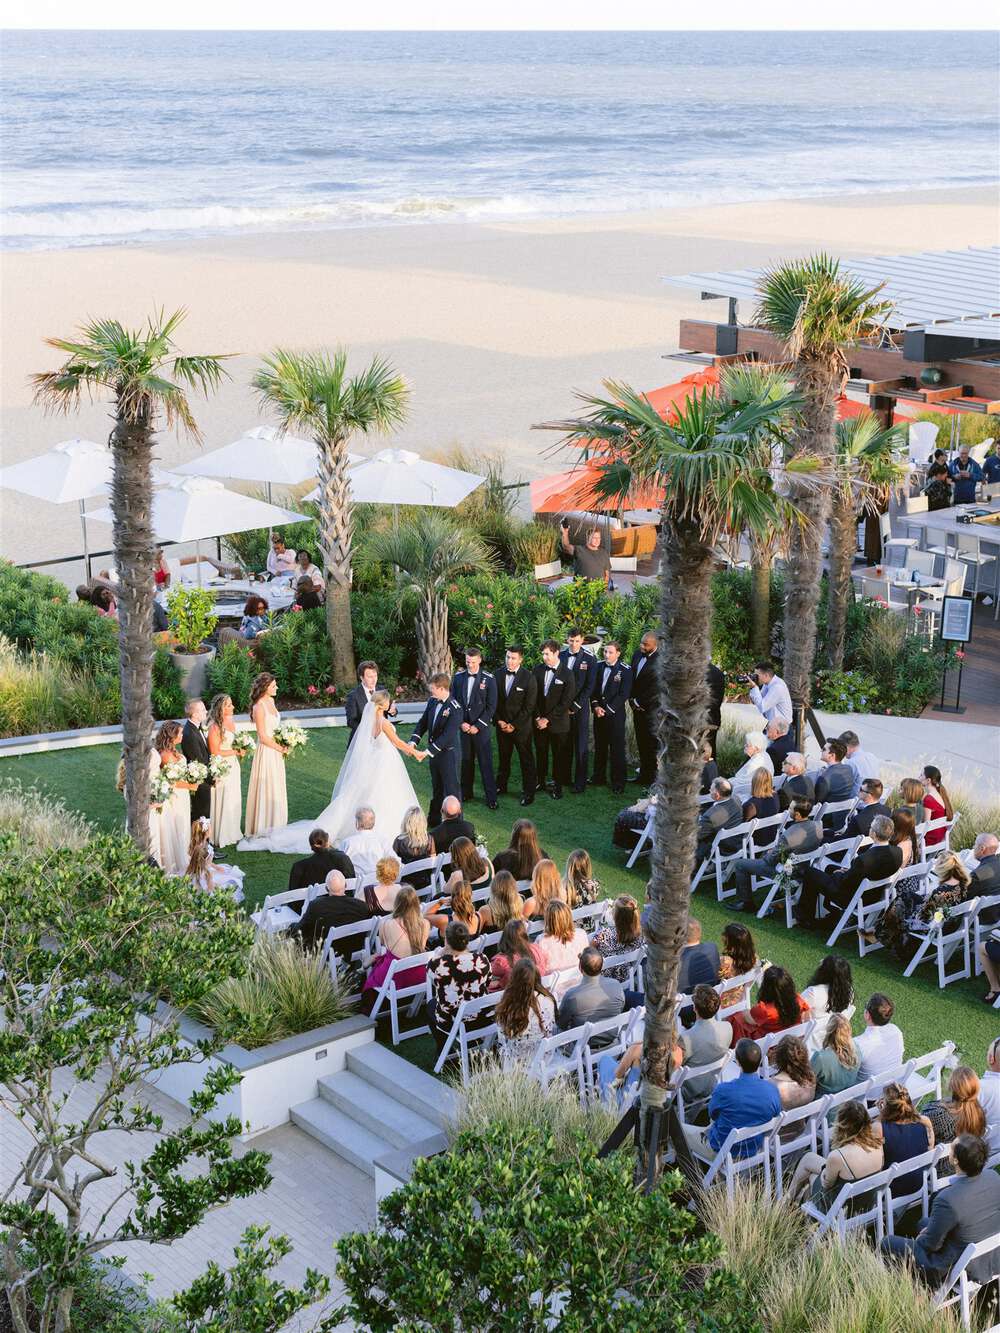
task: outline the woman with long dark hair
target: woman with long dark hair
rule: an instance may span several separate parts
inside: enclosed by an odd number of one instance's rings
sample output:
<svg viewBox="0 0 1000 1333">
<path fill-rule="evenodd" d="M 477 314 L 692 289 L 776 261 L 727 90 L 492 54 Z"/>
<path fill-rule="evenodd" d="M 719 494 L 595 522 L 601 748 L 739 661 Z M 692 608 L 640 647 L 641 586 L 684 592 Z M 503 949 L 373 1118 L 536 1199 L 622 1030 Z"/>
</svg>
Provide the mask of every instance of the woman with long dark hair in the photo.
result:
<svg viewBox="0 0 1000 1333">
<path fill-rule="evenodd" d="M 257 734 L 257 746 L 253 757 L 246 804 L 245 832 L 247 837 L 286 825 L 288 816 L 284 757 L 287 751 L 274 738 L 274 733 L 280 722 L 280 714 L 274 702 L 277 691 L 277 680 L 270 672 L 260 672 L 251 685 L 250 712 Z"/>
<path fill-rule="evenodd" d="M 950 820 L 955 816 L 951 800 L 943 783 L 941 771 L 933 765 L 928 765 L 923 768 L 922 778 L 924 789 L 923 806 L 926 812 L 926 820 L 931 821 L 944 818 Z M 935 847 L 945 840 L 946 833 L 945 829 L 936 829 L 925 836 L 924 843 L 926 848 Z"/>
<path fill-rule="evenodd" d="M 826 1032 L 826 1024 L 823 1020 L 834 1014 L 843 1014 L 851 1007 L 854 997 L 851 967 L 848 960 L 838 955 L 828 955 L 822 960 L 802 995 L 803 1000 L 808 1004 L 812 1018 L 820 1020 L 814 1049 L 818 1049 Z"/>
<path fill-rule="evenodd" d="M 541 964 L 541 953 L 528 937 L 527 926 L 523 919 L 510 919 L 503 929 L 496 953 L 491 961 L 491 971 L 492 975 L 490 990 L 497 991 L 505 989 L 513 969 L 521 959 L 527 959 L 537 966 Z"/>
<path fill-rule="evenodd" d="M 734 1015 L 730 1020 L 733 1027 L 733 1046 L 743 1037 L 755 1040 L 770 1033 L 779 1032 L 798 1025 L 809 1017 L 809 1008 L 804 999 L 797 993 L 793 979 L 786 969 L 772 965 L 766 969 L 762 978 L 757 1002 L 748 1012 Z"/>
<path fill-rule="evenodd" d="M 557 1024 L 557 1009 L 555 997 L 543 984 L 539 970 L 531 960 L 522 958 L 514 966 L 496 1011 L 499 1050 L 505 1065 L 530 1060 L 541 1041 L 555 1032 Z"/>
<path fill-rule="evenodd" d="M 548 859 L 547 854 L 539 845 L 536 826 L 531 820 L 521 819 L 514 823 L 508 848 L 500 852 L 494 859 L 495 871 L 508 870 L 514 877 L 516 881 L 529 881 L 532 877 L 536 864 L 543 859 Z"/>
</svg>

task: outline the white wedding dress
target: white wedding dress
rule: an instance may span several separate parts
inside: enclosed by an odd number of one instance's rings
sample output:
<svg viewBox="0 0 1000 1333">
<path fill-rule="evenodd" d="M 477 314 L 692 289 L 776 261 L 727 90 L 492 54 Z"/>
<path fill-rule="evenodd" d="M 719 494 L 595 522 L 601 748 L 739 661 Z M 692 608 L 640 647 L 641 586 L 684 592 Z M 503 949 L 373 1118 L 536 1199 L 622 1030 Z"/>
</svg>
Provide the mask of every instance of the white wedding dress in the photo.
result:
<svg viewBox="0 0 1000 1333">
<path fill-rule="evenodd" d="M 376 709 L 369 701 L 343 761 L 328 806 L 316 817 L 269 830 L 266 834 L 242 839 L 237 850 L 308 854 L 310 850 L 308 839 L 312 830 L 321 826 L 328 834 L 332 844 L 336 845 L 356 831 L 355 811 L 366 805 L 375 812 L 375 827 L 388 847 L 399 832 L 405 812 L 419 802 L 401 754 L 381 728 L 375 735 Z"/>
</svg>

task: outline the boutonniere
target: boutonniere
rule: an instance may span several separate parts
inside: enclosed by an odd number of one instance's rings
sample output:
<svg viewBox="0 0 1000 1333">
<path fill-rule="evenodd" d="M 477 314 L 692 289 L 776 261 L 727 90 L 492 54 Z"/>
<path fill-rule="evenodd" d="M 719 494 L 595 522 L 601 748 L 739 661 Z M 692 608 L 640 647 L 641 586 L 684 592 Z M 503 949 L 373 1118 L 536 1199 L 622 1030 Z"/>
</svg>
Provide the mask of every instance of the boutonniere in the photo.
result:
<svg viewBox="0 0 1000 1333">
<path fill-rule="evenodd" d="M 485 680 L 480 682 L 479 687 L 480 690 L 483 691 L 486 689 L 486 684 Z"/>
<path fill-rule="evenodd" d="M 442 711 L 442 717 L 446 717 L 450 714 L 450 709 L 446 708 Z"/>
<path fill-rule="evenodd" d="M 587 669 L 587 662 L 581 659 L 578 663 L 579 668 L 584 671 L 588 670 Z"/>
</svg>

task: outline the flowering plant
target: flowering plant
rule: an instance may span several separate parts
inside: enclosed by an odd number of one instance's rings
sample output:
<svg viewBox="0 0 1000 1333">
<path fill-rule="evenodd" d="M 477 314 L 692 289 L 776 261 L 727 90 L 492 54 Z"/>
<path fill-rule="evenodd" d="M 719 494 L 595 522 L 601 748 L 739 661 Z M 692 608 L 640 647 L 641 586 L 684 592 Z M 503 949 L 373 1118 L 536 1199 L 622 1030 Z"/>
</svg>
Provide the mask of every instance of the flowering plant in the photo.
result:
<svg viewBox="0 0 1000 1333">
<path fill-rule="evenodd" d="M 206 781 L 209 775 L 209 767 L 200 761 L 190 761 L 186 764 L 185 779 L 186 781 L 195 785 L 200 785 Z"/>
<path fill-rule="evenodd" d="M 208 775 L 214 781 L 219 781 L 227 776 L 230 770 L 231 766 L 230 760 L 220 755 L 213 755 L 210 759 L 208 767 Z"/>
<path fill-rule="evenodd" d="M 252 731 L 242 730 L 234 733 L 231 742 L 231 746 L 237 757 L 241 759 L 254 752 L 257 746 L 256 734 Z"/>
<path fill-rule="evenodd" d="M 166 770 L 162 770 L 153 776 L 150 783 L 150 804 L 156 806 L 163 805 L 170 797 L 173 790 L 173 783 L 167 775 Z"/>
<path fill-rule="evenodd" d="M 308 737 L 306 731 L 296 723 L 289 722 L 280 724 L 274 731 L 274 740 L 287 750 L 289 757 L 308 743 Z"/>
</svg>

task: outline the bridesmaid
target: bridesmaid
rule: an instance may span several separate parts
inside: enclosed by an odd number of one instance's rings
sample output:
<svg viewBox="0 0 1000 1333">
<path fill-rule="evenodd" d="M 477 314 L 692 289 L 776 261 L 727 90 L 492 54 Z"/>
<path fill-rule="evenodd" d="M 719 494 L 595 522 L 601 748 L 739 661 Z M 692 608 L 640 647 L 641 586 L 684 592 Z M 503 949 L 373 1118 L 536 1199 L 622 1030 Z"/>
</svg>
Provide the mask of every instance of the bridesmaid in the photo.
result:
<svg viewBox="0 0 1000 1333">
<path fill-rule="evenodd" d="M 288 817 L 285 770 L 283 760 L 287 751 L 275 741 L 273 733 L 280 722 L 280 715 L 274 703 L 277 687 L 276 677 L 263 671 L 254 680 L 251 690 L 251 716 L 257 731 L 257 746 L 253 758 L 246 805 L 245 831 L 248 837 L 287 824 Z"/>
<path fill-rule="evenodd" d="M 191 827 L 190 792 L 195 789 L 194 784 L 176 781 L 170 796 L 162 808 L 160 816 L 160 847 L 162 867 L 167 874 L 184 876 L 188 864 Z M 182 730 L 181 723 L 167 720 L 160 727 L 154 742 L 161 768 L 174 763 L 185 764 L 185 759 L 180 749 Z"/>
<path fill-rule="evenodd" d="M 164 804 L 151 804 L 149 815 L 149 850 L 152 857 L 162 869 L 163 864 L 162 855 L 161 827 Z M 149 766 L 151 779 L 158 775 L 161 767 L 160 757 L 155 745 L 150 754 Z"/>
<path fill-rule="evenodd" d="M 207 738 L 209 753 L 227 760 L 230 766 L 227 775 L 213 784 L 211 798 L 211 839 L 216 847 L 225 847 L 238 842 L 243 836 L 241 829 L 242 795 L 240 761 L 232 747 L 232 738 L 235 733 L 234 706 L 230 696 L 226 694 L 219 694 L 212 700 Z"/>
</svg>

